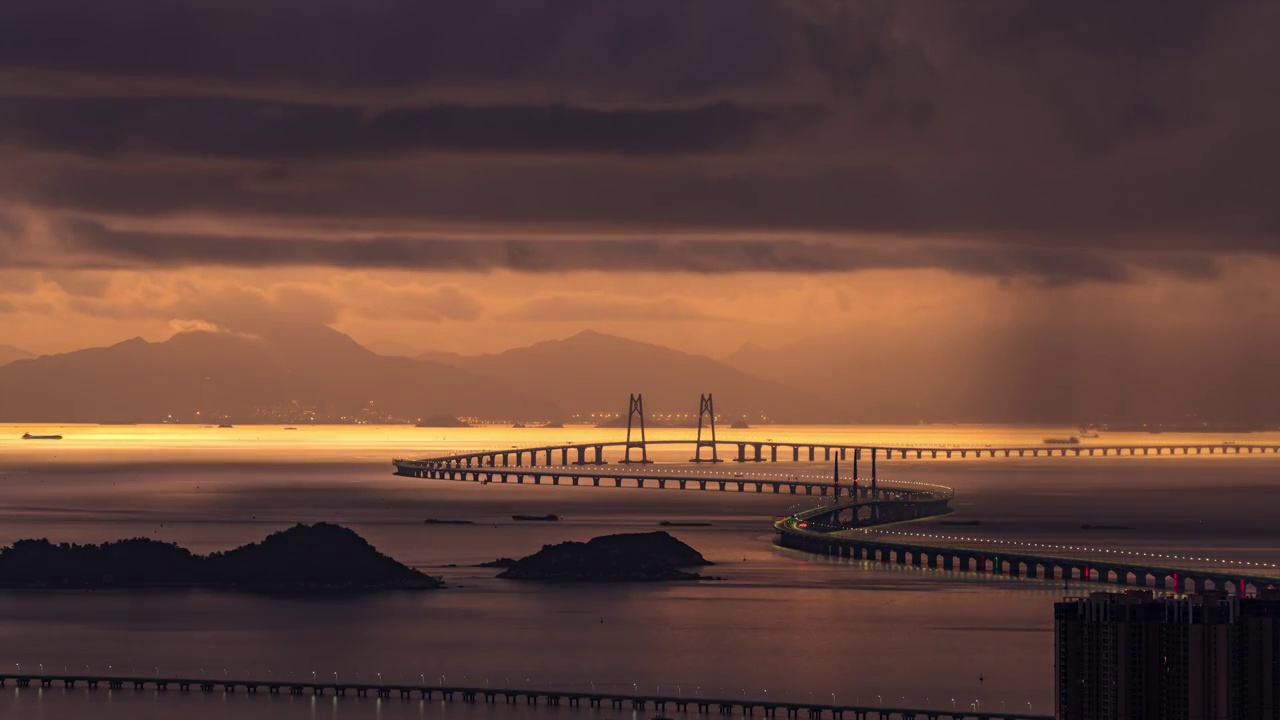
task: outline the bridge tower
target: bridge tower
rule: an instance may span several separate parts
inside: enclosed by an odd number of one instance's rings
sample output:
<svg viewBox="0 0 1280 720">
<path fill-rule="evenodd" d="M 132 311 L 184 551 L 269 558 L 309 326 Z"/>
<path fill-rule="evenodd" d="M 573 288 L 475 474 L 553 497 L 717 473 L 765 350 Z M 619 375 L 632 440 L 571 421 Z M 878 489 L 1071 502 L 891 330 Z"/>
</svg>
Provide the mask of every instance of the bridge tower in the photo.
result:
<svg viewBox="0 0 1280 720">
<path fill-rule="evenodd" d="M 647 446 L 645 432 L 645 421 L 642 394 L 629 394 L 629 403 L 627 433 L 623 463 L 651 463 L 647 456 Z M 631 455 L 633 448 L 638 448 L 642 457 L 638 460 L 632 460 Z M 638 426 L 639 441 L 632 441 L 633 430 Z"/>
<path fill-rule="evenodd" d="M 697 438 L 695 448 L 695 456 L 691 461 L 696 463 L 707 462 L 723 462 L 718 457 L 716 438 L 715 414 L 712 394 L 708 393 L 700 397 Z M 702 451 L 704 447 L 710 448 L 711 458 L 702 458 Z M 710 439 L 704 441 L 703 437 L 704 425 L 709 428 Z"/>
</svg>

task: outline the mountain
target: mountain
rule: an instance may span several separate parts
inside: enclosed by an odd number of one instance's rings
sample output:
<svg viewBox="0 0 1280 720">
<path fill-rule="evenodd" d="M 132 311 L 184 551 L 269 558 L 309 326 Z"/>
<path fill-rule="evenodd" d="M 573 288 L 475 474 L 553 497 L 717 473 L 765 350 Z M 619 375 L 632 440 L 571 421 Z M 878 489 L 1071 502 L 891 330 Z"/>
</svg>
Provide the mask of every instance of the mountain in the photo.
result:
<svg viewBox="0 0 1280 720">
<path fill-rule="evenodd" d="M 0 549 L 0 588 L 84 588 L 213 587 L 275 592 L 366 591 L 389 589 L 434 589 L 444 584 L 381 553 L 349 528 L 322 522 L 311 525 L 300 524 L 269 536 L 262 541 L 202 557 L 176 545 L 141 537 L 96 545 L 53 544 L 46 539 L 17 541 L 10 547 Z"/>
<path fill-rule="evenodd" d="M 237 421 L 254 419 L 256 407 L 294 403 L 349 417 L 373 404 L 376 411 L 405 419 L 444 414 L 472 414 L 499 418 L 544 419 L 558 416 L 557 406 L 495 379 L 479 377 L 450 365 L 400 357 L 377 356 L 344 334 L 322 325 L 265 324 L 248 332 L 184 332 L 158 343 L 136 338 L 112 346 L 21 360 L 0 367 L 0 421 L 43 422 L 157 422 L 171 417 L 182 420 L 225 416 Z"/>
<path fill-rule="evenodd" d="M 16 360 L 35 357 L 35 354 L 19 348 L 7 345 L 0 345 L 0 366 L 6 365 Z"/>
<path fill-rule="evenodd" d="M 699 394 L 711 392 L 716 396 L 716 412 L 726 419 L 760 420 L 761 416 L 778 421 L 821 421 L 830 417 L 833 411 L 808 393 L 754 376 L 706 357 L 587 330 L 562 340 L 547 341 L 494 354 L 467 356 L 436 352 L 425 357 L 552 398 L 569 413 L 624 412 L 628 393 L 643 392 L 647 413 L 686 413 L 696 416 Z"/>
<path fill-rule="evenodd" d="M 506 579 L 551 581 L 610 582 L 676 580 L 699 579 L 699 575 L 687 572 L 681 568 L 711 565 L 698 551 L 664 531 L 629 533 L 600 536 L 583 543 L 573 541 L 545 546 L 537 553 L 509 563 L 497 560 L 508 568 L 497 577 Z"/>
</svg>

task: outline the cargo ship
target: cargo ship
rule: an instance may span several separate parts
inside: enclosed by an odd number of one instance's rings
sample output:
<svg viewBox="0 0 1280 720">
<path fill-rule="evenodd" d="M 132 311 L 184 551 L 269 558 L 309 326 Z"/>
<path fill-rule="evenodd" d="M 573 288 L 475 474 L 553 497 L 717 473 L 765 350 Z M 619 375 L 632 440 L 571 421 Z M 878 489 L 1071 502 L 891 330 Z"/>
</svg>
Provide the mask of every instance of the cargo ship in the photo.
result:
<svg viewBox="0 0 1280 720">
<path fill-rule="evenodd" d="M 1074 436 L 1063 438 L 1047 438 L 1043 440 L 1043 444 L 1060 445 L 1074 445 L 1080 443 L 1080 438 Z"/>
<path fill-rule="evenodd" d="M 63 439 L 63 436 L 59 434 L 38 434 L 24 433 L 21 439 L 28 440 L 59 440 Z"/>
</svg>

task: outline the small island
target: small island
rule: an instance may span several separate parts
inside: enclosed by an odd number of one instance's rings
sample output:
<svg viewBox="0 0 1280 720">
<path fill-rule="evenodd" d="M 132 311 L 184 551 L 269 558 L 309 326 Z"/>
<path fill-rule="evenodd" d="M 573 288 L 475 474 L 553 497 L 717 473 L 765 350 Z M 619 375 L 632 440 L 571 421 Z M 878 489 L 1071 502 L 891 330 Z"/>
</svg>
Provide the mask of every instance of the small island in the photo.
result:
<svg viewBox="0 0 1280 720">
<path fill-rule="evenodd" d="M 118 588 L 223 588 L 262 592 L 362 592 L 391 589 L 432 589 L 444 586 L 440 580 L 408 567 L 383 554 L 350 529 L 324 522 L 311 525 L 299 524 L 266 537 L 263 541 L 201 557 L 178 545 L 139 537 L 98 545 L 54 544 L 45 539 L 21 540 L 0 551 L 0 588 L 73 588 L 77 589 Z"/>
<path fill-rule="evenodd" d="M 681 568 L 712 565 L 699 552 L 664 531 L 607 535 L 585 542 L 568 542 L 545 546 L 538 552 L 523 559 L 495 561 L 493 565 L 508 568 L 497 577 L 518 580 L 599 582 L 628 582 L 702 579 L 700 575 L 686 571 Z"/>
</svg>

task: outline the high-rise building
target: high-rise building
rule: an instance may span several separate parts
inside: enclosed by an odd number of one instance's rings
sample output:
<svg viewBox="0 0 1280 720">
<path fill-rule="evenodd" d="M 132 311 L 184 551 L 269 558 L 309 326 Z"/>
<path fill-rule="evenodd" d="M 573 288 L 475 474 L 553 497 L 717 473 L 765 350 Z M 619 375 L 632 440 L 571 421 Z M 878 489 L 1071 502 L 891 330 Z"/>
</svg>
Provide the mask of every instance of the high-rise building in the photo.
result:
<svg viewBox="0 0 1280 720">
<path fill-rule="evenodd" d="M 1074 598 L 1055 604 L 1056 646 L 1056 709 L 1060 720 L 1280 720 L 1280 594 L 1270 590 L 1256 597 L 1228 596 L 1219 592 L 1157 598 L 1151 591 L 1130 591 L 1122 593 L 1094 593 L 1086 598 Z"/>
</svg>

